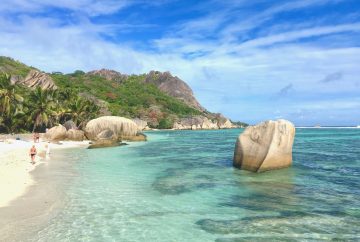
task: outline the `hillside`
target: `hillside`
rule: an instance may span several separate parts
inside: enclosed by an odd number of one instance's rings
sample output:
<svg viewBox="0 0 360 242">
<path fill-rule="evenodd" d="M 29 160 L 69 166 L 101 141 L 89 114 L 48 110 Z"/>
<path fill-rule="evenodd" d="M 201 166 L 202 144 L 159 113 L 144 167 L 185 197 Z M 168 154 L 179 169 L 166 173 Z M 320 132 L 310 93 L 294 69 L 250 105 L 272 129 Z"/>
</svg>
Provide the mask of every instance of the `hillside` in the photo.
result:
<svg viewBox="0 0 360 242">
<path fill-rule="evenodd" d="M 0 56 L 0 71 L 9 74 L 13 77 L 15 77 L 19 76 L 25 78 L 31 69 L 36 69 L 31 67 L 30 67 L 20 62 L 8 57 Z"/>
<path fill-rule="evenodd" d="M 171 128 L 176 127 L 180 129 L 225 128 L 230 128 L 234 126 L 231 122 L 220 114 L 214 114 L 205 110 L 196 99 L 190 87 L 183 81 L 180 78 L 172 76 L 169 72 L 164 72 L 152 71 L 148 74 L 136 75 L 125 75 L 113 70 L 108 70 L 104 69 L 92 71 L 87 73 L 79 70 L 69 74 L 65 74 L 58 72 L 47 74 L 7 57 L 0 57 L 0 71 L 9 74 L 13 83 L 32 88 L 39 86 L 43 89 L 49 89 L 70 90 L 79 94 L 79 96 L 92 101 L 100 108 L 100 115 L 114 115 L 140 119 L 146 121 L 151 128 Z"/>
</svg>

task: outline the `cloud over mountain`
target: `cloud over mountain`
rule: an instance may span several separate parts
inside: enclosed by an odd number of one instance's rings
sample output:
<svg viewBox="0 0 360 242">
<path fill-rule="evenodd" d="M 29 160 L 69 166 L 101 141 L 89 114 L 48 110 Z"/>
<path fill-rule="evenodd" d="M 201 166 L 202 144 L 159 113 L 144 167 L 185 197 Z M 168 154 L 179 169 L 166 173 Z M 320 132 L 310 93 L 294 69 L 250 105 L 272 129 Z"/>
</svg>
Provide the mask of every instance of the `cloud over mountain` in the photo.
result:
<svg viewBox="0 0 360 242">
<path fill-rule="evenodd" d="M 352 124 L 358 123 L 359 111 L 342 105 L 360 94 L 358 83 L 360 56 L 360 17 L 355 11 L 360 5 L 356 0 L 241 1 L 200 1 L 196 3 L 192 1 L 119 1 L 107 0 L 103 1 L 89 0 L 55 2 L 46 0 L 17 1 L 3 0 L 0 9 L 0 54 L 22 60 L 26 63 L 48 71 L 72 72 L 76 69 L 88 70 L 105 68 L 114 69 L 124 73 L 142 73 L 154 69 L 162 71 L 169 71 L 187 81 L 193 89 L 200 102 L 216 111 L 224 113 L 234 119 L 240 119 L 252 123 L 268 118 L 273 118 L 273 106 L 277 105 L 284 118 L 290 117 L 294 110 L 299 104 L 311 109 L 306 103 L 310 102 L 316 107 L 321 106 L 325 101 L 334 103 L 334 109 L 330 110 L 325 106 L 316 112 L 321 114 L 315 123 L 324 123 L 331 122 L 326 117 L 335 116 L 331 124 L 348 122 Z M 268 101 L 290 82 L 297 90 L 286 103 L 280 103 L 276 100 Z M 347 112 L 346 118 L 337 114 Z M 305 124 L 295 118 L 294 123 Z M 334 73 L 330 70 L 342 70 Z"/>
</svg>

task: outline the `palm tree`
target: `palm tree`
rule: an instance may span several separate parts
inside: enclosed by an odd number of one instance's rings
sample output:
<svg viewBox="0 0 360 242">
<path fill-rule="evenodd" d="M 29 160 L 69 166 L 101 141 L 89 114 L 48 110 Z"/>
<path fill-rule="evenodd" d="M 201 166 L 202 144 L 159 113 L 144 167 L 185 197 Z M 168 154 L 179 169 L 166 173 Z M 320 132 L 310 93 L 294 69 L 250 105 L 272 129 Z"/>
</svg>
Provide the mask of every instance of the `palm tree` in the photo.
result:
<svg viewBox="0 0 360 242">
<path fill-rule="evenodd" d="M 54 91 L 48 90 L 43 90 L 39 87 L 38 87 L 30 93 L 29 100 L 30 105 L 29 110 L 31 120 L 34 122 L 33 127 L 33 132 L 35 131 L 36 127 L 43 126 L 41 125 L 45 125 L 47 126 L 52 124 L 53 122 L 52 118 L 54 114 L 55 108 L 55 104 L 53 100 L 54 95 Z"/>
<path fill-rule="evenodd" d="M 73 89 L 69 88 L 66 88 L 62 90 L 57 93 L 58 97 L 59 100 L 68 101 L 74 99 L 76 97 L 78 97 L 78 93 L 76 93 Z"/>
<path fill-rule="evenodd" d="M 70 101 L 68 105 L 69 111 L 69 115 L 76 125 L 81 128 L 84 124 L 87 121 L 93 118 L 98 113 L 99 109 L 94 103 L 90 101 L 80 97 L 76 97 L 76 98 Z"/>
<path fill-rule="evenodd" d="M 13 85 L 11 82 L 10 76 L 5 74 L 0 74 L 0 126 L 1 130 L 8 133 L 16 131 L 21 125 L 22 120 L 23 122 L 22 115 L 22 109 L 23 97 L 17 93 L 17 86 Z"/>
<path fill-rule="evenodd" d="M 11 83 L 10 76 L 4 74 L 0 74 L 0 114 L 4 117 L 8 117 L 12 114 L 14 114 L 20 110 L 21 110 L 22 106 L 23 98 L 22 96 L 16 93 L 16 86 Z"/>
<path fill-rule="evenodd" d="M 53 98 L 54 106 L 53 113 L 54 119 L 56 124 L 60 124 L 64 119 L 66 120 L 67 113 L 69 112 L 68 104 L 73 98 L 71 89 L 66 89 L 62 91 L 57 90 L 53 91 Z"/>
<path fill-rule="evenodd" d="M 22 130 L 21 131 L 26 129 L 25 125 L 26 123 L 25 117 L 25 113 L 21 111 L 14 112 L 16 113 L 11 114 L 11 116 L 3 118 L 4 119 L 0 120 L 0 126 L 4 128 L 5 128 L 6 133 L 14 133 L 20 130 Z"/>
<path fill-rule="evenodd" d="M 0 116 L 0 132 L 1 134 L 2 127 L 6 128 L 4 122 L 4 118 Z"/>
</svg>

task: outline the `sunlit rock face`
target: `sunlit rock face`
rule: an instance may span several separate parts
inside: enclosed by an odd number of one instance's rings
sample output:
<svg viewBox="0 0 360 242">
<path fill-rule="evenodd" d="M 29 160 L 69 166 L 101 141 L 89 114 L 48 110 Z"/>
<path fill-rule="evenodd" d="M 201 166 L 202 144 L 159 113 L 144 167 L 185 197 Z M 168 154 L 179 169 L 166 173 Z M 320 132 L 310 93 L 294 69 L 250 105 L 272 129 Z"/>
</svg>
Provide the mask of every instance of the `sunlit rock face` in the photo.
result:
<svg viewBox="0 0 360 242">
<path fill-rule="evenodd" d="M 84 131 L 76 129 L 69 129 L 66 133 L 66 138 L 67 140 L 76 141 L 82 141 L 86 139 L 85 134 L 84 136 Z"/>
<path fill-rule="evenodd" d="M 61 125 L 57 125 L 59 126 L 55 126 L 48 130 L 47 131 L 45 135 L 46 138 L 51 141 L 56 141 L 65 140 L 67 135 L 67 131 L 65 127 Z"/>
<path fill-rule="evenodd" d="M 135 122 L 129 119 L 121 117 L 113 116 L 104 116 L 89 121 L 85 128 L 85 133 L 87 138 L 91 140 L 104 139 L 109 135 L 108 133 L 100 134 L 104 131 L 108 132 L 108 130 L 112 132 L 111 136 L 115 136 L 110 139 L 118 140 L 120 141 L 124 137 L 131 137 L 136 135 L 138 131 L 138 127 Z M 100 135 L 100 137 L 96 136 Z"/>
<path fill-rule="evenodd" d="M 162 91 L 171 96 L 181 100 L 188 105 L 200 111 L 205 111 L 205 110 L 196 99 L 192 90 L 186 83 L 176 76 L 172 76 L 170 72 L 152 71 L 146 75 L 145 79 L 145 83 L 150 83 L 155 85 Z"/>
<path fill-rule="evenodd" d="M 175 122 L 173 128 L 179 130 L 190 130 L 209 129 L 218 129 L 218 128 L 217 124 L 213 122 L 206 117 L 198 115 L 199 116 L 195 116 L 186 118 L 182 118 Z"/>
<path fill-rule="evenodd" d="M 238 138 L 236 143 L 233 162 L 233 165 L 238 168 L 255 172 L 261 172 L 276 169 L 284 168 L 290 166 L 292 162 L 292 149 L 295 133 L 295 128 L 293 124 L 286 120 L 280 120 L 274 121 L 270 120 L 254 126 L 248 126 L 245 130 Z"/>
<path fill-rule="evenodd" d="M 135 122 L 138 127 L 138 129 L 139 131 L 148 130 L 149 128 L 147 121 L 139 119 L 140 118 L 136 118 L 131 120 L 134 122 Z"/>
<path fill-rule="evenodd" d="M 42 89 L 48 89 L 52 90 L 57 89 L 57 87 L 52 79 L 48 74 L 35 70 L 31 70 L 28 74 L 24 80 L 19 82 L 20 83 L 28 87 L 33 88 L 39 87 Z"/>
</svg>

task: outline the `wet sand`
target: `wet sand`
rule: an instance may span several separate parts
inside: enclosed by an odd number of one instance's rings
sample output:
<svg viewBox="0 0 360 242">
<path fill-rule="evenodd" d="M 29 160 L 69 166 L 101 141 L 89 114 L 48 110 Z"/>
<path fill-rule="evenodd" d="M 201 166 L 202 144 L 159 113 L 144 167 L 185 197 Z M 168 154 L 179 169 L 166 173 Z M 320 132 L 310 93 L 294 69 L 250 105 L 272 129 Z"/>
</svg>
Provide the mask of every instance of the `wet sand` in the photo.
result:
<svg viewBox="0 0 360 242">
<path fill-rule="evenodd" d="M 46 160 L 40 163 L 34 170 L 30 172 L 31 177 L 34 182 L 31 186 L 27 188 L 24 194 L 11 202 L 8 206 L 0 207 L 0 241 L 36 241 L 37 234 L 50 220 L 58 215 L 66 200 L 66 195 L 64 191 L 67 187 L 71 185 L 71 180 L 77 176 L 73 168 L 74 161 L 65 160 L 62 155 L 63 150 L 55 150 L 52 155 L 50 160 Z M 72 148 L 75 150 L 80 148 Z"/>
</svg>

